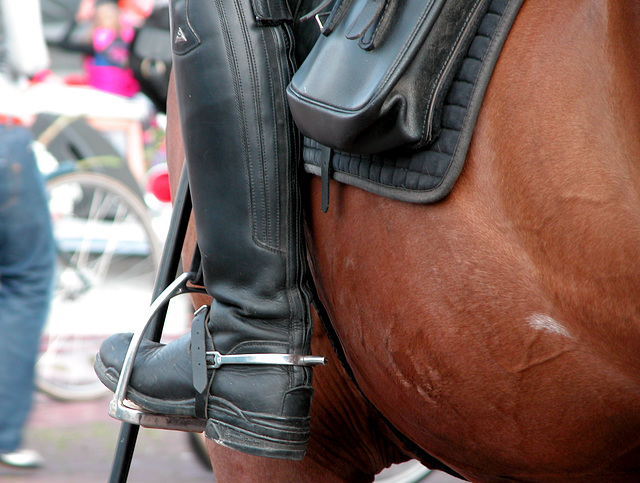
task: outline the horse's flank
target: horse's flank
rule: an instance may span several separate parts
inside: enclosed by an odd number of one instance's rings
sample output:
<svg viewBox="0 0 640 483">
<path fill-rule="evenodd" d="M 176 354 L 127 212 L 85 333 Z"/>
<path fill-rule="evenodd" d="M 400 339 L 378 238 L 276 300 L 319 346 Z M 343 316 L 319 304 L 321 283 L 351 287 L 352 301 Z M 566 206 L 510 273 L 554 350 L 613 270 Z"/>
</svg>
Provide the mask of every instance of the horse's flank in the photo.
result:
<svg viewBox="0 0 640 483">
<path fill-rule="evenodd" d="M 486 95 L 465 169 L 450 198 L 436 206 L 407 206 L 338 185 L 331 187 L 337 195 L 329 214 L 323 217 L 315 205 L 310 213 L 316 276 L 349 360 L 364 393 L 395 426 L 423 448 L 471 478 L 492 479 L 498 476 L 537 480 L 640 478 L 640 68 L 640 6 L 632 2 L 597 2 L 526 2 L 505 46 Z"/>
<path fill-rule="evenodd" d="M 376 409 L 413 442 L 469 479 L 481 481 L 640 481 L 640 147 L 640 5 L 632 1 L 577 0 L 570 2 L 542 0 L 525 2 L 500 57 L 483 104 L 465 168 L 448 199 L 433 206 L 403 204 L 333 182 L 330 212 L 320 213 L 320 181 L 312 179 L 308 221 L 311 258 L 318 287 L 358 385 L 373 407 L 365 402 L 342 371 L 323 332 L 318 327 L 313 353 L 331 356 L 331 365 L 316 371 L 312 438 L 305 461 L 294 463 L 247 457 L 219 447 L 210 449 L 218 481 L 365 481 L 384 466 L 411 456 L 383 425 Z M 175 142 L 170 155 L 175 169 L 183 154 Z"/>
</svg>

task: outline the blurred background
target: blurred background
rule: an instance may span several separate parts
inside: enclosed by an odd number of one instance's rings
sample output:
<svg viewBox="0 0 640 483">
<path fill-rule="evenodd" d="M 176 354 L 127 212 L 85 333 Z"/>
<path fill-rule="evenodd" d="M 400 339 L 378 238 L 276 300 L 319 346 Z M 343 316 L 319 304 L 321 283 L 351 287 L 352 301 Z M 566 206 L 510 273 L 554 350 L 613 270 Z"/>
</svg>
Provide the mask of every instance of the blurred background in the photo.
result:
<svg viewBox="0 0 640 483">
<path fill-rule="evenodd" d="M 88 61 L 100 53 L 83 49 L 92 44 L 92 32 L 96 27 L 95 11 L 80 14 L 81 0 L 41 0 L 42 23 L 51 64 L 20 85 L 32 115 L 26 122 L 34 137 L 38 164 L 46 179 L 57 251 L 56 283 L 48 321 L 42 335 L 36 373 L 35 403 L 25 432 L 24 446 L 40 453 L 45 463 L 39 470 L 22 470 L 0 465 L 0 482 L 74 482 L 107 481 L 121 425 L 106 414 L 111 397 L 94 376 L 92 362 L 101 340 L 113 333 L 135 330 L 145 323 L 151 292 L 171 212 L 165 163 L 163 98 L 151 89 L 144 94 L 139 87 L 123 92 L 99 85 Z M 185 433 L 141 429 L 129 482 L 214 481 L 199 441 Z M 168 14 L 152 2 L 136 2 L 119 2 L 123 15 L 127 9 L 139 9 L 124 20 L 134 36 L 125 38 L 127 50 L 146 41 L 146 57 L 127 59 L 122 68 L 130 69 L 134 61 L 142 83 L 164 82 L 170 66 Z M 190 308 L 185 300 L 176 300 L 167 319 L 165 339 L 176 337 L 186 331 Z M 160 18 L 141 35 L 143 20 L 154 14 Z"/>
</svg>

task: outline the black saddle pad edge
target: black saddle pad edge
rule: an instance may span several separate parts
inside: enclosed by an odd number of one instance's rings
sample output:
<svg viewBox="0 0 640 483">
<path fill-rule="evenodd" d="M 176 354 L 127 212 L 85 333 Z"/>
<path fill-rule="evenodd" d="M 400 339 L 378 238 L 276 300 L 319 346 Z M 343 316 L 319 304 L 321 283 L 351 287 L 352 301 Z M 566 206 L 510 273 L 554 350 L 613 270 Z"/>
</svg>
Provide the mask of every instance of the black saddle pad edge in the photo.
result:
<svg viewBox="0 0 640 483">
<path fill-rule="evenodd" d="M 441 200 L 450 193 L 464 165 L 470 144 L 474 128 L 487 87 L 505 41 L 524 0 L 505 0 L 506 4 L 499 22 L 491 36 L 491 40 L 484 56 L 474 84 L 463 122 L 454 147 L 451 160 L 441 179 L 435 186 L 425 189 L 410 189 L 406 187 L 384 184 L 359 175 L 334 168 L 331 173 L 331 177 L 339 182 L 360 188 L 378 195 L 405 202 L 423 204 L 434 203 Z M 304 167 L 306 172 L 315 175 L 321 175 L 321 168 L 314 152 L 320 150 L 319 144 L 312 140 L 305 138 Z M 352 156 L 356 160 L 359 156 L 336 152 L 334 155 Z"/>
</svg>

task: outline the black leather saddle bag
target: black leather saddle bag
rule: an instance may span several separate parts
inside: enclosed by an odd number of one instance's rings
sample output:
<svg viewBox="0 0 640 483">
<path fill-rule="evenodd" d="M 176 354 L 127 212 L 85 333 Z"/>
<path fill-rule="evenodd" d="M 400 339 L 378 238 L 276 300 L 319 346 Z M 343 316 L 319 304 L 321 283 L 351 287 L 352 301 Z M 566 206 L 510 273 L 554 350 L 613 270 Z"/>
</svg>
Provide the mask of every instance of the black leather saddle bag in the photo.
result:
<svg viewBox="0 0 640 483">
<path fill-rule="evenodd" d="M 297 125 L 304 135 L 336 150 L 361 154 L 377 153 L 401 147 L 421 148 L 429 144 L 439 134 L 442 105 L 451 82 L 488 7 L 489 0 L 353 0 L 343 19 L 330 32 L 324 32 L 294 76 L 287 91 L 291 111 Z M 383 36 L 377 35 L 383 27 L 385 31 Z"/>
</svg>

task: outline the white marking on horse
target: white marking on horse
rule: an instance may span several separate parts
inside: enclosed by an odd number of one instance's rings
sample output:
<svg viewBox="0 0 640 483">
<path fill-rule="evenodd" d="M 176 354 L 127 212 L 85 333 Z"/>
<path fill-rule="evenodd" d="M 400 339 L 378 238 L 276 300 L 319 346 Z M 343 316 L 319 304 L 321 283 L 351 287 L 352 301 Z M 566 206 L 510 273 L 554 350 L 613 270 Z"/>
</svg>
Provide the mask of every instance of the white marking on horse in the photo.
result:
<svg viewBox="0 0 640 483">
<path fill-rule="evenodd" d="M 571 337 L 570 333 L 557 321 L 551 317 L 541 314 L 532 314 L 527 320 L 529 326 L 537 330 L 552 332 L 567 337 Z"/>
</svg>

